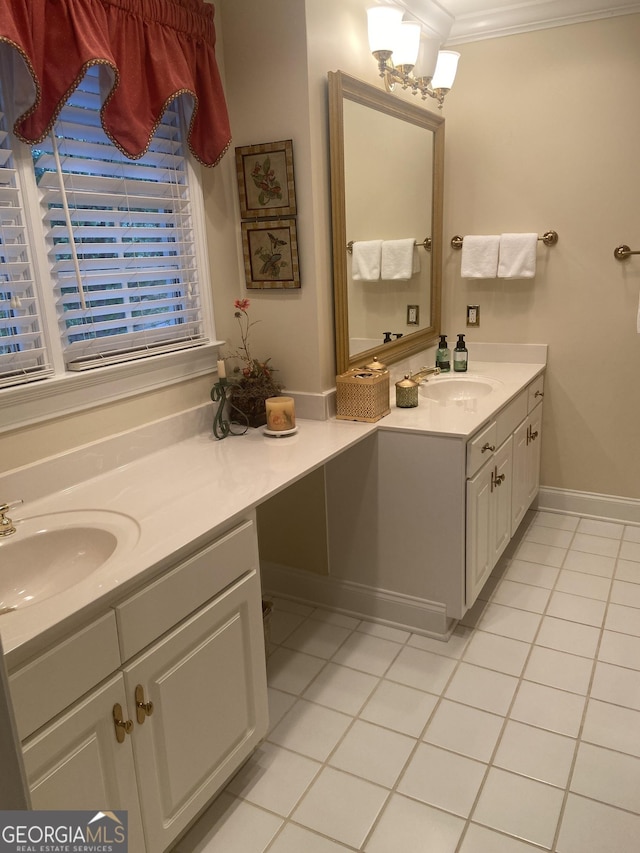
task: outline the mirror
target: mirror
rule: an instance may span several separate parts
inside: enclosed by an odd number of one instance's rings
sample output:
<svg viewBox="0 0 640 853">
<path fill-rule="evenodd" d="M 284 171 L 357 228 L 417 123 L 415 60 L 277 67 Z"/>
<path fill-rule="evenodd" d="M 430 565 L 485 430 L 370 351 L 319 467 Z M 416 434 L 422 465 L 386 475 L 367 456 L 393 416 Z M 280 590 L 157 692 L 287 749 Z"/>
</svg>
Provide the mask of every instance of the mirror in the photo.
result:
<svg viewBox="0 0 640 853">
<path fill-rule="evenodd" d="M 440 333 L 444 143 L 444 118 L 338 71 L 329 73 L 329 117 L 331 160 L 332 232 L 337 373 L 368 363 L 375 356 L 387 364 L 404 358 L 436 342 Z M 406 280 L 352 280 L 350 242 L 415 238 L 414 274 Z M 391 333 L 391 340 L 383 343 L 386 332 Z"/>
</svg>

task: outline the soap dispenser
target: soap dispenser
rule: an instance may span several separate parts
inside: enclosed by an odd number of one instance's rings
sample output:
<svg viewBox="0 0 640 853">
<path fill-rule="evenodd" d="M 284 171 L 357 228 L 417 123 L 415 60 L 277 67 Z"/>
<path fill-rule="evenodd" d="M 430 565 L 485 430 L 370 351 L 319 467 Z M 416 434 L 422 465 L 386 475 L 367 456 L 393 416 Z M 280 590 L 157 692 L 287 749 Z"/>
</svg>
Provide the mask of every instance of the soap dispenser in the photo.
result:
<svg viewBox="0 0 640 853">
<path fill-rule="evenodd" d="M 453 353 L 453 364 L 454 372 L 463 372 L 467 371 L 468 363 L 468 352 L 464 340 L 464 334 L 459 334 L 457 343 Z"/>
<path fill-rule="evenodd" d="M 436 354 L 435 366 L 439 368 L 441 372 L 449 372 L 451 368 L 451 353 L 447 343 L 446 335 L 440 335 L 440 340 Z"/>
</svg>

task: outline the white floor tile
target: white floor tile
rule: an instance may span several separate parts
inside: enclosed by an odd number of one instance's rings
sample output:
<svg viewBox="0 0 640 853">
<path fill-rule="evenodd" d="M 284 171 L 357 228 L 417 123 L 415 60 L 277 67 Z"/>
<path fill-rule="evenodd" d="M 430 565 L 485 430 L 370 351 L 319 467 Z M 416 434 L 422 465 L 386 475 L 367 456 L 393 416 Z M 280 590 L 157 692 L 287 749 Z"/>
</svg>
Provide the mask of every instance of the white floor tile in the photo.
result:
<svg viewBox="0 0 640 853">
<path fill-rule="evenodd" d="M 581 533 L 621 540 L 624 530 L 624 525 L 618 523 L 602 521 L 590 519 L 581 519 L 578 525 L 577 532 Z"/>
<path fill-rule="evenodd" d="M 357 630 L 362 633 L 401 644 L 407 642 L 412 635 L 409 631 L 382 624 L 378 624 L 366 621 L 362 621 L 358 626 Z"/>
<path fill-rule="evenodd" d="M 547 610 L 548 615 L 597 627 L 601 627 L 604 621 L 606 606 L 605 602 L 587 598 L 568 593 L 554 591 L 551 596 Z"/>
<path fill-rule="evenodd" d="M 268 681 L 270 686 L 289 693 L 298 694 L 302 692 L 325 665 L 324 660 L 284 648 L 278 648 L 269 656 L 267 669 L 268 673 Z"/>
<path fill-rule="evenodd" d="M 571 551 L 583 552 L 585 553 L 615 558 L 617 555 L 619 547 L 619 541 L 615 539 L 578 532 L 575 535 L 571 547 Z"/>
<path fill-rule="evenodd" d="M 388 670 L 385 677 L 389 680 L 398 682 L 429 692 L 439 695 L 444 688 L 456 665 L 456 661 L 450 658 L 406 646 L 400 652 Z"/>
<path fill-rule="evenodd" d="M 416 738 L 421 734 L 439 699 L 435 695 L 423 692 L 407 686 L 382 680 L 360 714 L 361 718 Z"/>
<path fill-rule="evenodd" d="M 605 624 L 606 629 L 629 634 L 636 636 L 640 636 L 640 608 L 631 607 L 619 604 L 610 603 L 608 609 Z"/>
<path fill-rule="evenodd" d="M 640 584 L 640 563 L 630 560 L 618 559 L 616 566 L 615 576 L 617 580 L 633 583 Z"/>
<path fill-rule="evenodd" d="M 534 646 L 523 676 L 527 680 L 579 694 L 586 695 L 589 686 L 593 665 L 593 660 L 539 646 Z"/>
<path fill-rule="evenodd" d="M 627 582 L 615 579 L 612 584 L 611 597 L 611 602 L 618 604 L 631 606 L 640 609 L 640 584 Z"/>
<path fill-rule="evenodd" d="M 379 682 L 379 677 L 371 675 L 329 662 L 310 685 L 303 693 L 304 698 L 317 703 L 351 715 L 356 715 L 370 696 Z"/>
<path fill-rule="evenodd" d="M 448 640 L 444 641 L 415 634 L 412 635 L 408 642 L 409 646 L 442 655 L 454 658 L 460 658 L 473 633 L 473 629 L 467 627 L 459 624 L 454 630 Z"/>
<path fill-rule="evenodd" d="M 513 720 L 509 720 L 502 735 L 494 761 L 495 765 L 528 777 L 560 787 L 566 786 L 576 746 L 574 739 L 542 729 L 523 724 Z"/>
<path fill-rule="evenodd" d="M 529 528 L 524 537 L 525 541 L 545 545 L 549 545 L 564 548 L 568 548 L 572 541 L 574 534 L 572 531 L 567 531 L 538 524 L 534 524 Z"/>
<path fill-rule="evenodd" d="M 535 613 L 541 613 L 545 610 L 550 594 L 550 590 L 543 588 L 515 582 L 508 580 L 503 580 L 494 594 L 491 602 Z"/>
<path fill-rule="evenodd" d="M 300 615 L 304 617 L 308 616 L 314 611 L 314 607 L 303 604 L 299 602 L 270 595 L 265 590 L 265 595 L 274 603 L 274 613 L 284 611 Z"/>
<path fill-rule="evenodd" d="M 345 844 L 359 848 L 364 841 L 389 794 L 389 790 L 327 766 L 321 773 L 294 812 L 292 817 L 296 822 Z"/>
<path fill-rule="evenodd" d="M 556 848 L 559 853 L 615 853 L 637 853 L 640 834 L 640 817 L 582 797 L 570 794 L 567 801 Z"/>
<path fill-rule="evenodd" d="M 624 539 L 621 545 L 619 555 L 620 558 L 640 562 L 640 541 L 631 541 Z"/>
<path fill-rule="evenodd" d="M 510 836 L 504 835 L 482 826 L 471 823 L 460 848 L 460 853 L 540 853 L 540 849 Z"/>
<path fill-rule="evenodd" d="M 279 610 L 274 607 L 270 620 L 270 639 L 272 644 L 279 645 L 297 628 L 303 623 L 306 617 L 304 615 L 292 613 L 288 611 Z"/>
<path fill-rule="evenodd" d="M 269 740 L 281 746 L 320 761 L 324 761 L 345 733 L 352 721 L 352 717 L 305 700 L 298 700 L 296 704 L 285 716 L 269 735 Z"/>
<path fill-rule="evenodd" d="M 640 758 L 629 756 L 593 745 L 582 743 L 579 748 L 570 788 L 573 792 L 640 814 Z"/>
<path fill-rule="evenodd" d="M 588 704 L 587 712 L 581 737 L 585 741 L 640 757 L 640 712 L 597 700 L 591 699 Z"/>
<path fill-rule="evenodd" d="M 330 765 L 378 784 L 390 788 L 394 785 L 416 743 L 415 739 L 362 720 L 357 719 L 329 760 Z"/>
<path fill-rule="evenodd" d="M 563 691 L 547 686 L 525 681 L 519 687 L 510 715 L 512 719 L 573 737 L 577 736 L 579 731 L 585 702 L 584 696 Z"/>
<path fill-rule="evenodd" d="M 287 637 L 283 644 L 287 648 L 308 654 L 328 659 L 332 656 L 350 634 L 351 629 L 325 622 L 309 618 L 303 624 Z"/>
<path fill-rule="evenodd" d="M 518 676 L 522 673 L 530 648 L 530 644 L 517 640 L 478 630 L 470 641 L 463 656 L 463 661 L 499 671 L 511 675 Z"/>
<path fill-rule="evenodd" d="M 486 607 L 479 621 L 478 627 L 486 631 L 524 641 L 532 642 L 538 629 L 541 619 L 540 614 L 520 610 L 493 602 Z"/>
<path fill-rule="evenodd" d="M 354 617 L 338 612 L 318 608 L 313 611 L 309 618 L 315 621 L 320 621 L 347 628 L 351 630 L 358 628 L 360 624 L 360 620 Z"/>
<path fill-rule="evenodd" d="M 296 696 L 268 687 L 268 694 L 269 720 L 269 730 L 273 729 L 287 712 L 292 707 L 296 700 Z"/>
<path fill-rule="evenodd" d="M 334 841 L 330 840 L 302 827 L 288 823 L 269 849 L 269 853 L 347 853 L 351 849 Z M 227 853 L 222 850 L 218 853 Z"/>
<path fill-rule="evenodd" d="M 633 669 L 640 670 L 640 637 L 604 630 L 598 656 L 599 660 L 621 666 Z"/>
<path fill-rule="evenodd" d="M 550 616 L 544 616 L 538 634 L 535 641 L 536 645 L 542 646 L 577 655 L 593 658 L 595 654 L 601 631 L 595 627 L 565 620 Z"/>
<path fill-rule="evenodd" d="M 503 725 L 505 718 L 484 711 L 444 699 L 438 707 L 423 736 L 425 741 L 485 762 L 489 761 Z"/>
<path fill-rule="evenodd" d="M 473 815 L 473 819 L 478 822 L 517 836 L 535 844 L 551 847 L 560 814 L 564 795 L 563 791 L 540 782 L 525 778 L 493 767 L 489 772 Z"/>
<path fill-rule="evenodd" d="M 601 577 L 574 571 L 562 571 L 559 576 L 556 586 L 556 591 L 563 592 L 584 597 L 606 601 L 608 597 L 611 584 L 609 578 Z"/>
<path fill-rule="evenodd" d="M 262 853 L 275 835 L 282 824 L 282 819 L 247 802 L 239 800 L 223 791 L 194 826 L 174 848 L 174 853 L 248 853 Z"/>
<path fill-rule="evenodd" d="M 598 576 L 604 578 L 611 578 L 614 573 L 616 563 L 615 556 L 604 556 L 599 554 L 583 552 L 578 549 L 573 549 L 568 552 L 567 557 L 564 563 L 563 570 Z M 617 549 L 618 543 L 613 540 L 608 540 L 604 539 L 603 541 L 612 545 Z"/>
<path fill-rule="evenodd" d="M 536 515 L 534 523 L 559 529 L 575 531 L 579 524 L 580 520 L 578 517 L 557 513 L 539 511 Z"/>
<path fill-rule="evenodd" d="M 227 786 L 229 792 L 256 805 L 260 806 L 285 817 L 288 816 L 321 768 L 321 764 L 303 756 L 269 743 L 262 743 Z"/>
<path fill-rule="evenodd" d="M 590 696 L 595 698 L 628 708 L 640 711 L 640 671 L 616 666 L 607 663 L 597 662 Z"/>
<path fill-rule="evenodd" d="M 473 805 L 487 769 L 486 765 L 460 755 L 443 750 L 430 744 L 422 743 L 418 748 L 408 765 L 397 787 L 398 792 L 466 818 Z"/>
<path fill-rule="evenodd" d="M 549 589 L 553 588 L 558 576 L 560 570 L 557 568 L 517 559 L 515 559 L 510 562 L 504 577 L 508 580 L 520 583 L 543 587 Z"/>
<path fill-rule="evenodd" d="M 446 690 L 445 695 L 449 699 L 467 704 L 473 707 L 503 715 L 507 713 L 518 683 L 517 678 L 461 662 Z"/>
<path fill-rule="evenodd" d="M 364 850 L 368 853 L 411 853 L 419 851 L 431 853 L 454 853 L 465 822 L 460 818 L 400 795 L 393 795 L 383 812 L 381 817 Z"/>
<path fill-rule="evenodd" d="M 624 527 L 623 539 L 634 542 L 640 542 L 640 525 L 633 526 L 629 525 Z"/>
<path fill-rule="evenodd" d="M 514 554 L 514 558 L 559 568 L 562 564 L 566 554 L 566 549 L 559 547 L 531 542 L 524 540 L 517 549 Z"/>
<path fill-rule="evenodd" d="M 333 657 L 333 662 L 354 668 L 378 676 L 383 675 L 403 647 L 393 642 L 356 631 L 350 635 Z"/>
</svg>

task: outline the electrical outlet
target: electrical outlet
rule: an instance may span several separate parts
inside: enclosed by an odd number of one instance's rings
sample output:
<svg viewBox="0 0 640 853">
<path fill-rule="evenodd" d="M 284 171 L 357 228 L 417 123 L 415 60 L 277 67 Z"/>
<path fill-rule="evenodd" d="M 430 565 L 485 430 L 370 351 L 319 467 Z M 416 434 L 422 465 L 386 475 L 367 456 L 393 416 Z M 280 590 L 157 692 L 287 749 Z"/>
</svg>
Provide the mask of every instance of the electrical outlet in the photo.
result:
<svg viewBox="0 0 640 853">
<path fill-rule="evenodd" d="M 476 327 L 480 325 L 480 305 L 467 305 L 467 316 L 466 325 Z"/>
<path fill-rule="evenodd" d="M 407 319 L 406 321 L 407 325 L 419 325 L 419 305 L 413 305 L 409 304 L 411 305 L 407 305 Z"/>
</svg>

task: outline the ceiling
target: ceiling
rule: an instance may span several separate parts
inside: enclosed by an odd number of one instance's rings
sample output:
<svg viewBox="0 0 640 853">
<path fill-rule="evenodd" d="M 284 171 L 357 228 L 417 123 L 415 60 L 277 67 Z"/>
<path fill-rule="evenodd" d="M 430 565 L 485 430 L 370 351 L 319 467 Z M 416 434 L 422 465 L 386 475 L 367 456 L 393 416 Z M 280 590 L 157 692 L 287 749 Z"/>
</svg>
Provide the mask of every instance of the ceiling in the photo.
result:
<svg viewBox="0 0 640 853">
<path fill-rule="evenodd" d="M 640 0 L 520 0 L 516 2 L 512 0 L 397 0 L 398 4 L 407 8 L 414 16 L 428 25 L 436 21 L 436 28 L 449 45 L 490 38 L 603 18 L 640 12 Z"/>
</svg>

